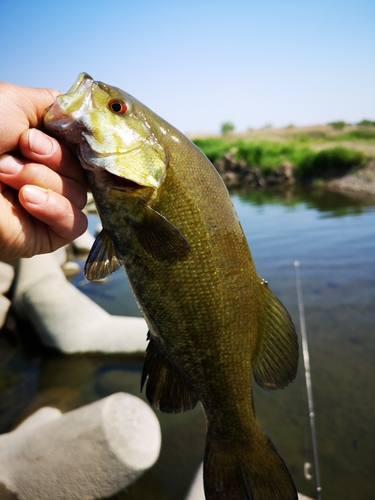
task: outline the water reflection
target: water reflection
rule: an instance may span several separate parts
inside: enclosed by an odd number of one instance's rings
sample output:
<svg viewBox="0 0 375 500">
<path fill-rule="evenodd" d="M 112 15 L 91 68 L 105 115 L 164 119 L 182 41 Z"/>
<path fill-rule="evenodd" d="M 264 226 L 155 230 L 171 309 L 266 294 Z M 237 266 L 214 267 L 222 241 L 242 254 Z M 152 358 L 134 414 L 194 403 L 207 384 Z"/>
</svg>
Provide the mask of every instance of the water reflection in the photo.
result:
<svg viewBox="0 0 375 500">
<path fill-rule="evenodd" d="M 329 192 L 323 189 L 314 189 L 292 188 L 286 189 L 280 189 L 256 190 L 244 192 L 233 192 L 233 195 L 244 201 L 256 206 L 271 205 L 269 204 L 284 205 L 290 207 L 295 207 L 301 204 L 305 205 L 308 209 L 315 209 L 330 216 L 335 217 L 356 214 L 361 215 L 366 207 L 375 205 L 374 198 L 355 195 L 355 196 L 333 191 Z"/>
</svg>

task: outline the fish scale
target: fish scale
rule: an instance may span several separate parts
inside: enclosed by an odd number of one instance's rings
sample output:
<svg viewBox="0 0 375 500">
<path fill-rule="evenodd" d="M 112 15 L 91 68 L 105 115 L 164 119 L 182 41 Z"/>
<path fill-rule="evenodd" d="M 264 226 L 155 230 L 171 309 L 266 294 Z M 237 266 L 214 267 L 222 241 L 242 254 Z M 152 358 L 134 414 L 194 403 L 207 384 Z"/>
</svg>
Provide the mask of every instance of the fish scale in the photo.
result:
<svg viewBox="0 0 375 500">
<path fill-rule="evenodd" d="M 55 104 L 47 110 L 44 119 L 46 129 L 55 136 L 75 143 L 81 164 L 88 172 L 88 179 L 103 227 L 88 257 L 84 272 L 89 279 L 101 279 L 123 266 L 136 299 L 149 327 L 149 343 L 146 353 L 141 383 L 151 404 L 164 412 L 177 413 L 192 408 L 200 401 L 206 416 L 207 430 L 204 464 L 205 497 L 209 500 L 295 500 L 297 495 L 292 479 L 284 463 L 256 417 L 252 396 L 251 371 L 258 384 L 268 390 L 284 387 L 294 379 L 297 370 L 298 344 L 293 324 L 288 313 L 257 274 L 246 239 L 228 193 L 220 177 L 208 159 L 181 133 L 127 93 L 81 74 L 69 92 L 57 98 Z"/>
</svg>

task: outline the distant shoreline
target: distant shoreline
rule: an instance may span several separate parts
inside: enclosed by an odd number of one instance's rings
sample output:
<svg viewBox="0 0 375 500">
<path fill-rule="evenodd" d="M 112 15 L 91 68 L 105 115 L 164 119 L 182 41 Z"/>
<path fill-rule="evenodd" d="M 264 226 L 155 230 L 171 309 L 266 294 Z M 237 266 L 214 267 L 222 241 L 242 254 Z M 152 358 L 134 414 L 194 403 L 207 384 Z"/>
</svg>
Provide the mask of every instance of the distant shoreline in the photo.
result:
<svg viewBox="0 0 375 500">
<path fill-rule="evenodd" d="M 375 196 L 375 126 L 347 125 L 338 128 L 331 125 L 320 125 L 309 127 L 288 127 L 280 129 L 267 128 L 238 133 L 202 135 L 191 138 L 214 164 L 229 189 L 251 189 L 259 187 L 301 185 L 319 186 L 332 190 L 361 195 Z"/>
</svg>

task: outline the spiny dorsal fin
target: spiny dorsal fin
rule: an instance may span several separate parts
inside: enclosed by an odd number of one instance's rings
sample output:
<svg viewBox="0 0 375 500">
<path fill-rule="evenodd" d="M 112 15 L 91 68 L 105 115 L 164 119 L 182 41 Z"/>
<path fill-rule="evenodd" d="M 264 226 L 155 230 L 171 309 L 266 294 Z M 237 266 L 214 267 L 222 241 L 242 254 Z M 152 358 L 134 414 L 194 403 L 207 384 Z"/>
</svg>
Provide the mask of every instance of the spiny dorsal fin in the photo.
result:
<svg viewBox="0 0 375 500">
<path fill-rule="evenodd" d="M 163 216 L 149 206 L 145 205 L 143 216 L 140 222 L 129 221 L 139 241 L 143 247 L 155 260 L 159 261 L 173 263 L 186 259 L 190 251 L 190 246 L 188 242 L 178 229 Z"/>
<path fill-rule="evenodd" d="M 84 272 L 85 277 L 89 280 L 94 281 L 103 279 L 119 269 L 124 264 L 123 261 L 107 231 L 103 228 L 102 230 L 96 239 L 91 249 L 85 265 Z"/>
<path fill-rule="evenodd" d="M 272 293 L 268 288 L 266 282 L 261 281 L 259 286 L 262 298 L 261 303 L 263 306 L 260 314 L 259 331 L 259 342 L 256 354 L 253 363 L 253 372 L 255 380 L 260 386 L 267 390 L 282 388 L 289 384 L 295 377 L 297 371 L 298 361 L 298 341 L 294 326 L 290 316 L 282 304 Z"/>
<path fill-rule="evenodd" d="M 147 348 L 143 369 L 141 383 L 141 391 L 147 379 L 146 394 L 147 398 L 153 407 L 167 413 L 177 413 L 186 411 L 195 407 L 198 401 L 196 395 L 180 372 L 160 351 L 155 340 L 151 338 Z"/>
</svg>

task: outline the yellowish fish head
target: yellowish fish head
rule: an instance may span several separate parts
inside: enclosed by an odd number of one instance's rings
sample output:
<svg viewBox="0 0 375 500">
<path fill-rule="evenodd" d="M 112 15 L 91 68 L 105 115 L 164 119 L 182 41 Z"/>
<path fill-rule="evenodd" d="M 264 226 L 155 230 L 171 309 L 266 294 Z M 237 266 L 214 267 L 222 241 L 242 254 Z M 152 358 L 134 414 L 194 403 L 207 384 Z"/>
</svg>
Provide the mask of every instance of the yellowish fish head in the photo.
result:
<svg viewBox="0 0 375 500">
<path fill-rule="evenodd" d="M 110 173 L 143 186 L 157 189 L 163 180 L 166 172 L 168 159 L 164 149 L 157 140 L 140 103 L 127 93 L 119 89 L 94 80 L 87 74 L 81 73 L 74 84 L 67 93 L 57 97 L 55 103 L 47 109 L 44 118 L 45 128 L 54 135 L 78 146 L 78 152 L 82 165 L 89 170 L 103 169 Z"/>
</svg>

